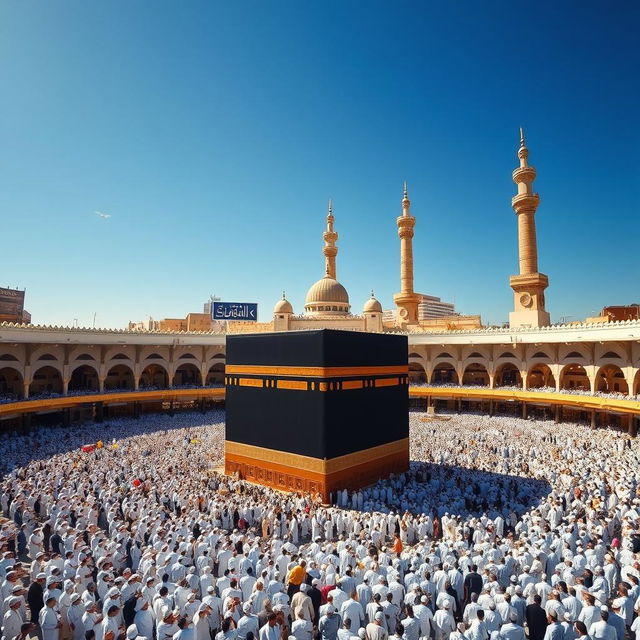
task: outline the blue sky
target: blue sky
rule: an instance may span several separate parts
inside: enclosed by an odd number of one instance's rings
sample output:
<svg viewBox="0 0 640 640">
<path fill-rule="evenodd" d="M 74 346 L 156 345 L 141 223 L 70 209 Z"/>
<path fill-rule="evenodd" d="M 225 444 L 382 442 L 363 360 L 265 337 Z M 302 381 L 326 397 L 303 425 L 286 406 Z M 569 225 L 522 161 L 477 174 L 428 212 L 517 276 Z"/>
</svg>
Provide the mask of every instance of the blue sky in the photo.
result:
<svg viewBox="0 0 640 640">
<path fill-rule="evenodd" d="M 211 292 L 231 301 L 257 301 L 264 321 L 284 288 L 296 311 L 301 311 L 306 289 L 323 274 L 322 233 L 328 197 L 333 198 L 339 236 L 338 277 L 348 289 L 354 311 L 359 311 L 372 288 L 387 309 L 399 287 L 399 244 L 395 226 L 405 179 L 417 221 L 414 249 L 416 290 L 453 301 L 463 313 L 480 313 L 485 323 L 506 321 L 513 301 L 508 276 L 517 272 L 517 227 L 511 204 L 519 127 L 524 125 L 541 200 L 537 217 L 540 269 L 551 278 L 546 300 L 553 319 L 591 315 L 605 305 L 639 302 L 640 125 L 638 121 L 640 5 L 636 2 L 541 2 L 525 5 L 509 2 L 323 2 L 25 1 L 9 0 L 0 4 L 0 173 L 0 285 L 27 287 L 27 307 L 36 323 L 90 325 L 96 311 L 98 326 L 124 327 L 128 320 L 182 316 L 200 308 Z"/>
</svg>

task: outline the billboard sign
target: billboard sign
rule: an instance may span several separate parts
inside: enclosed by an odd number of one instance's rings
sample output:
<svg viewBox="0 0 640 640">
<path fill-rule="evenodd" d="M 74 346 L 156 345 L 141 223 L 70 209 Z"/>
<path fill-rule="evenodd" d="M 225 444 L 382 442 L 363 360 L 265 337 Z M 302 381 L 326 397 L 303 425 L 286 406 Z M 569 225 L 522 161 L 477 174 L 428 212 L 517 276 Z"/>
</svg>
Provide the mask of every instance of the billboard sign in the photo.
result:
<svg viewBox="0 0 640 640">
<path fill-rule="evenodd" d="M 257 303 L 248 303 L 220 302 L 214 301 L 212 304 L 212 320 L 257 321 Z"/>
<path fill-rule="evenodd" d="M 4 288 L 0 288 L 0 315 L 5 315 L 21 317 L 24 309 L 24 304 L 25 292 L 23 291 Z"/>
</svg>

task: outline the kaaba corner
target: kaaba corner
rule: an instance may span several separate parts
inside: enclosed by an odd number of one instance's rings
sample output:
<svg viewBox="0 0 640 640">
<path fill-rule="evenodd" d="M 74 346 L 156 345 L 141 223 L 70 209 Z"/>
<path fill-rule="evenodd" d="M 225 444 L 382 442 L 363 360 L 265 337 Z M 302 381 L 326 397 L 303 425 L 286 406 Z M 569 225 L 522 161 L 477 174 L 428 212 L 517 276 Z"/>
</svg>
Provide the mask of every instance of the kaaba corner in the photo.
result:
<svg viewBox="0 0 640 640">
<path fill-rule="evenodd" d="M 408 349 L 406 336 L 325 330 L 227 336 L 225 474 L 237 474 L 243 479 L 284 490 L 320 494 L 326 502 L 331 492 L 343 488 L 354 489 L 369 485 L 390 474 L 405 471 L 409 464 L 408 387 Z"/>
</svg>

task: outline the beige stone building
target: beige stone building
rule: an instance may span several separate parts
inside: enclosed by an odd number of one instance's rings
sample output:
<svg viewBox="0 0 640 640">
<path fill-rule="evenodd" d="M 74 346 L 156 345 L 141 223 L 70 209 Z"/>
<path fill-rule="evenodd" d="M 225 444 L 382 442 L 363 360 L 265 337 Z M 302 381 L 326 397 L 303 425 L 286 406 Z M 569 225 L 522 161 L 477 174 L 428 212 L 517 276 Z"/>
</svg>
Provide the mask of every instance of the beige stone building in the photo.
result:
<svg viewBox="0 0 640 640">
<path fill-rule="evenodd" d="M 441 324 L 428 325 L 420 320 L 418 307 L 422 296 L 413 290 L 413 232 L 415 224 L 406 188 L 402 200 L 402 213 L 397 220 L 400 243 L 400 292 L 395 295 L 397 326 L 384 327 L 381 305 L 372 295 L 359 314 L 353 314 L 349 294 L 337 278 L 337 235 L 331 203 L 323 236 L 324 275 L 308 289 L 303 311 L 298 315 L 284 297 L 275 304 L 272 321 L 254 324 L 231 322 L 225 326 L 226 333 L 321 328 L 337 328 L 364 331 L 391 330 L 408 334 L 411 395 L 415 402 L 444 403 L 451 408 L 510 412 L 555 414 L 556 419 L 590 420 L 592 425 L 615 425 L 636 433 L 640 411 L 640 324 L 636 308 L 610 311 L 588 321 L 552 326 L 543 298 L 549 279 L 538 271 L 535 225 L 535 214 L 539 200 L 532 188 L 535 171 L 528 163 L 528 151 L 522 134 L 518 154 L 520 165 L 512 174 L 518 190 L 512 201 L 518 224 L 520 272 L 509 281 L 515 295 L 510 327 L 463 326 L 465 316 L 433 319 Z M 212 330 L 208 314 L 190 314 L 186 318 L 134 326 L 129 330 L 118 330 L 53 327 L 0 323 L 0 424 L 15 425 L 22 415 L 52 413 L 64 406 L 90 417 L 105 406 L 123 408 L 149 403 L 156 411 L 172 407 L 179 397 L 192 408 L 212 399 L 222 400 L 227 336 L 217 328 Z"/>
</svg>

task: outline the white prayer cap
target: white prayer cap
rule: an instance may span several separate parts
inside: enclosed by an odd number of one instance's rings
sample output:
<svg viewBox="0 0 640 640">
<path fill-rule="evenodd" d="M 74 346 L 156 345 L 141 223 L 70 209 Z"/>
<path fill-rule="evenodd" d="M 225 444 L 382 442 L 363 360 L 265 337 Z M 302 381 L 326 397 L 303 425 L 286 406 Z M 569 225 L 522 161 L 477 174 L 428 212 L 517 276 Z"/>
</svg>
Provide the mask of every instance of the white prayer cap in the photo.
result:
<svg viewBox="0 0 640 640">
<path fill-rule="evenodd" d="M 365 640 L 366 638 L 366 630 L 364 627 L 360 627 L 358 631 L 358 635 L 360 639 L 361 640 Z"/>
<path fill-rule="evenodd" d="M 309 586 L 305 583 L 301 583 L 300 586 L 300 591 L 304 593 L 305 592 L 307 591 L 308 587 Z"/>
<path fill-rule="evenodd" d="M 620 609 L 624 604 L 625 601 L 624 598 L 618 598 L 613 600 L 612 604 L 612 608 L 616 609 Z"/>
<path fill-rule="evenodd" d="M 602 605 L 600 608 L 601 613 L 602 612 L 604 612 L 608 611 L 608 607 L 606 605 Z"/>
<path fill-rule="evenodd" d="M 127 628 L 126 633 L 126 637 L 130 640 L 131 640 L 135 639 L 138 635 L 138 630 L 136 625 L 132 624 Z"/>
<path fill-rule="evenodd" d="M 81 600 L 81 596 L 79 594 L 75 593 L 70 597 L 71 604 L 78 601 Z"/>
<path fill-rule="evenodd" d="M 21 584 L 17 585 L 12 588 L 12 593 L 16 593 L 20 591 L 25 590 L 25 587 Z"/>
<path fill-rule="evenodd" d="M 91 601 L 87 602 L 84 607 L 85 611 L 89 611 L 94 605 L 95 607 L 95 602 Z"/>
<path fill-rule="evenodd" d="M 213 586 L 208 586 L 207 588 L 207 592 L 210 593 L 214 593 L 215 590 Z"/>
<path fill-rule="evenodd" d="M 384 618 L 383 613 L 381 612 L 377 612 L 374 617 L 376 622 L 383 622 Z"/>
<path fill-rule="evenodd" d="M 517 611 L 511 611 L 509 615 L 509 618 L 511 622 L 516 622 L 518 618 L 518 614 Z"/>
<path fill-rule="evenodd" d="M 249 613 L 251 610 L 251 605 L 249 602 L 245 602 L 243 605 L 242 609 L 244 613 Z"/>
<path fill-rule="evenodd" d="M 21 603 L 21 599 L 17 597 L 13 596 L 9 598 L 8 603 L 9 607 L 11 607 L 17 604 L 19 604 Z"/>
<path fill-rule="evenodd" d="M 45 579 L 47 578 L 46 574 L 41 572 L 36 575 L 36 580 Z"/>
<path fill-rule="evenodd" d="M 319 584 L 320 582 L 318 578 L 314 578 L 312 581 L 312 585 L 315 586 Z"/>
<path fill-rule="evenodd" d="M 571 622 L 571 617 L 572 617 L 570 613 L 569 612 L 565 612 L 563 618 L 564 616 L 564 620 L 568 622 Z"/>
<path fill-rule="evenodd" d="M 112 598 L 115 596 L 119 596 L 120 594 L 120 592 L 118 588 L 117 587 L 113 587 L 109 589 L 107 593 L 107 597 L 111 597 Z"/>
<path fill-rule="evenodd" d="M 450 600 L 447 598 L 448 599 L 443 599 L 442 604 L 443 608 L 448 609 L 450 608 L 451 604 Z"/>
<path fill-rule="evenodd" d="M 428 599 L 426 595 L 422 595 L 420 600 L 422 604 L 426 604 L 428 603 Z"/>
</svg>

